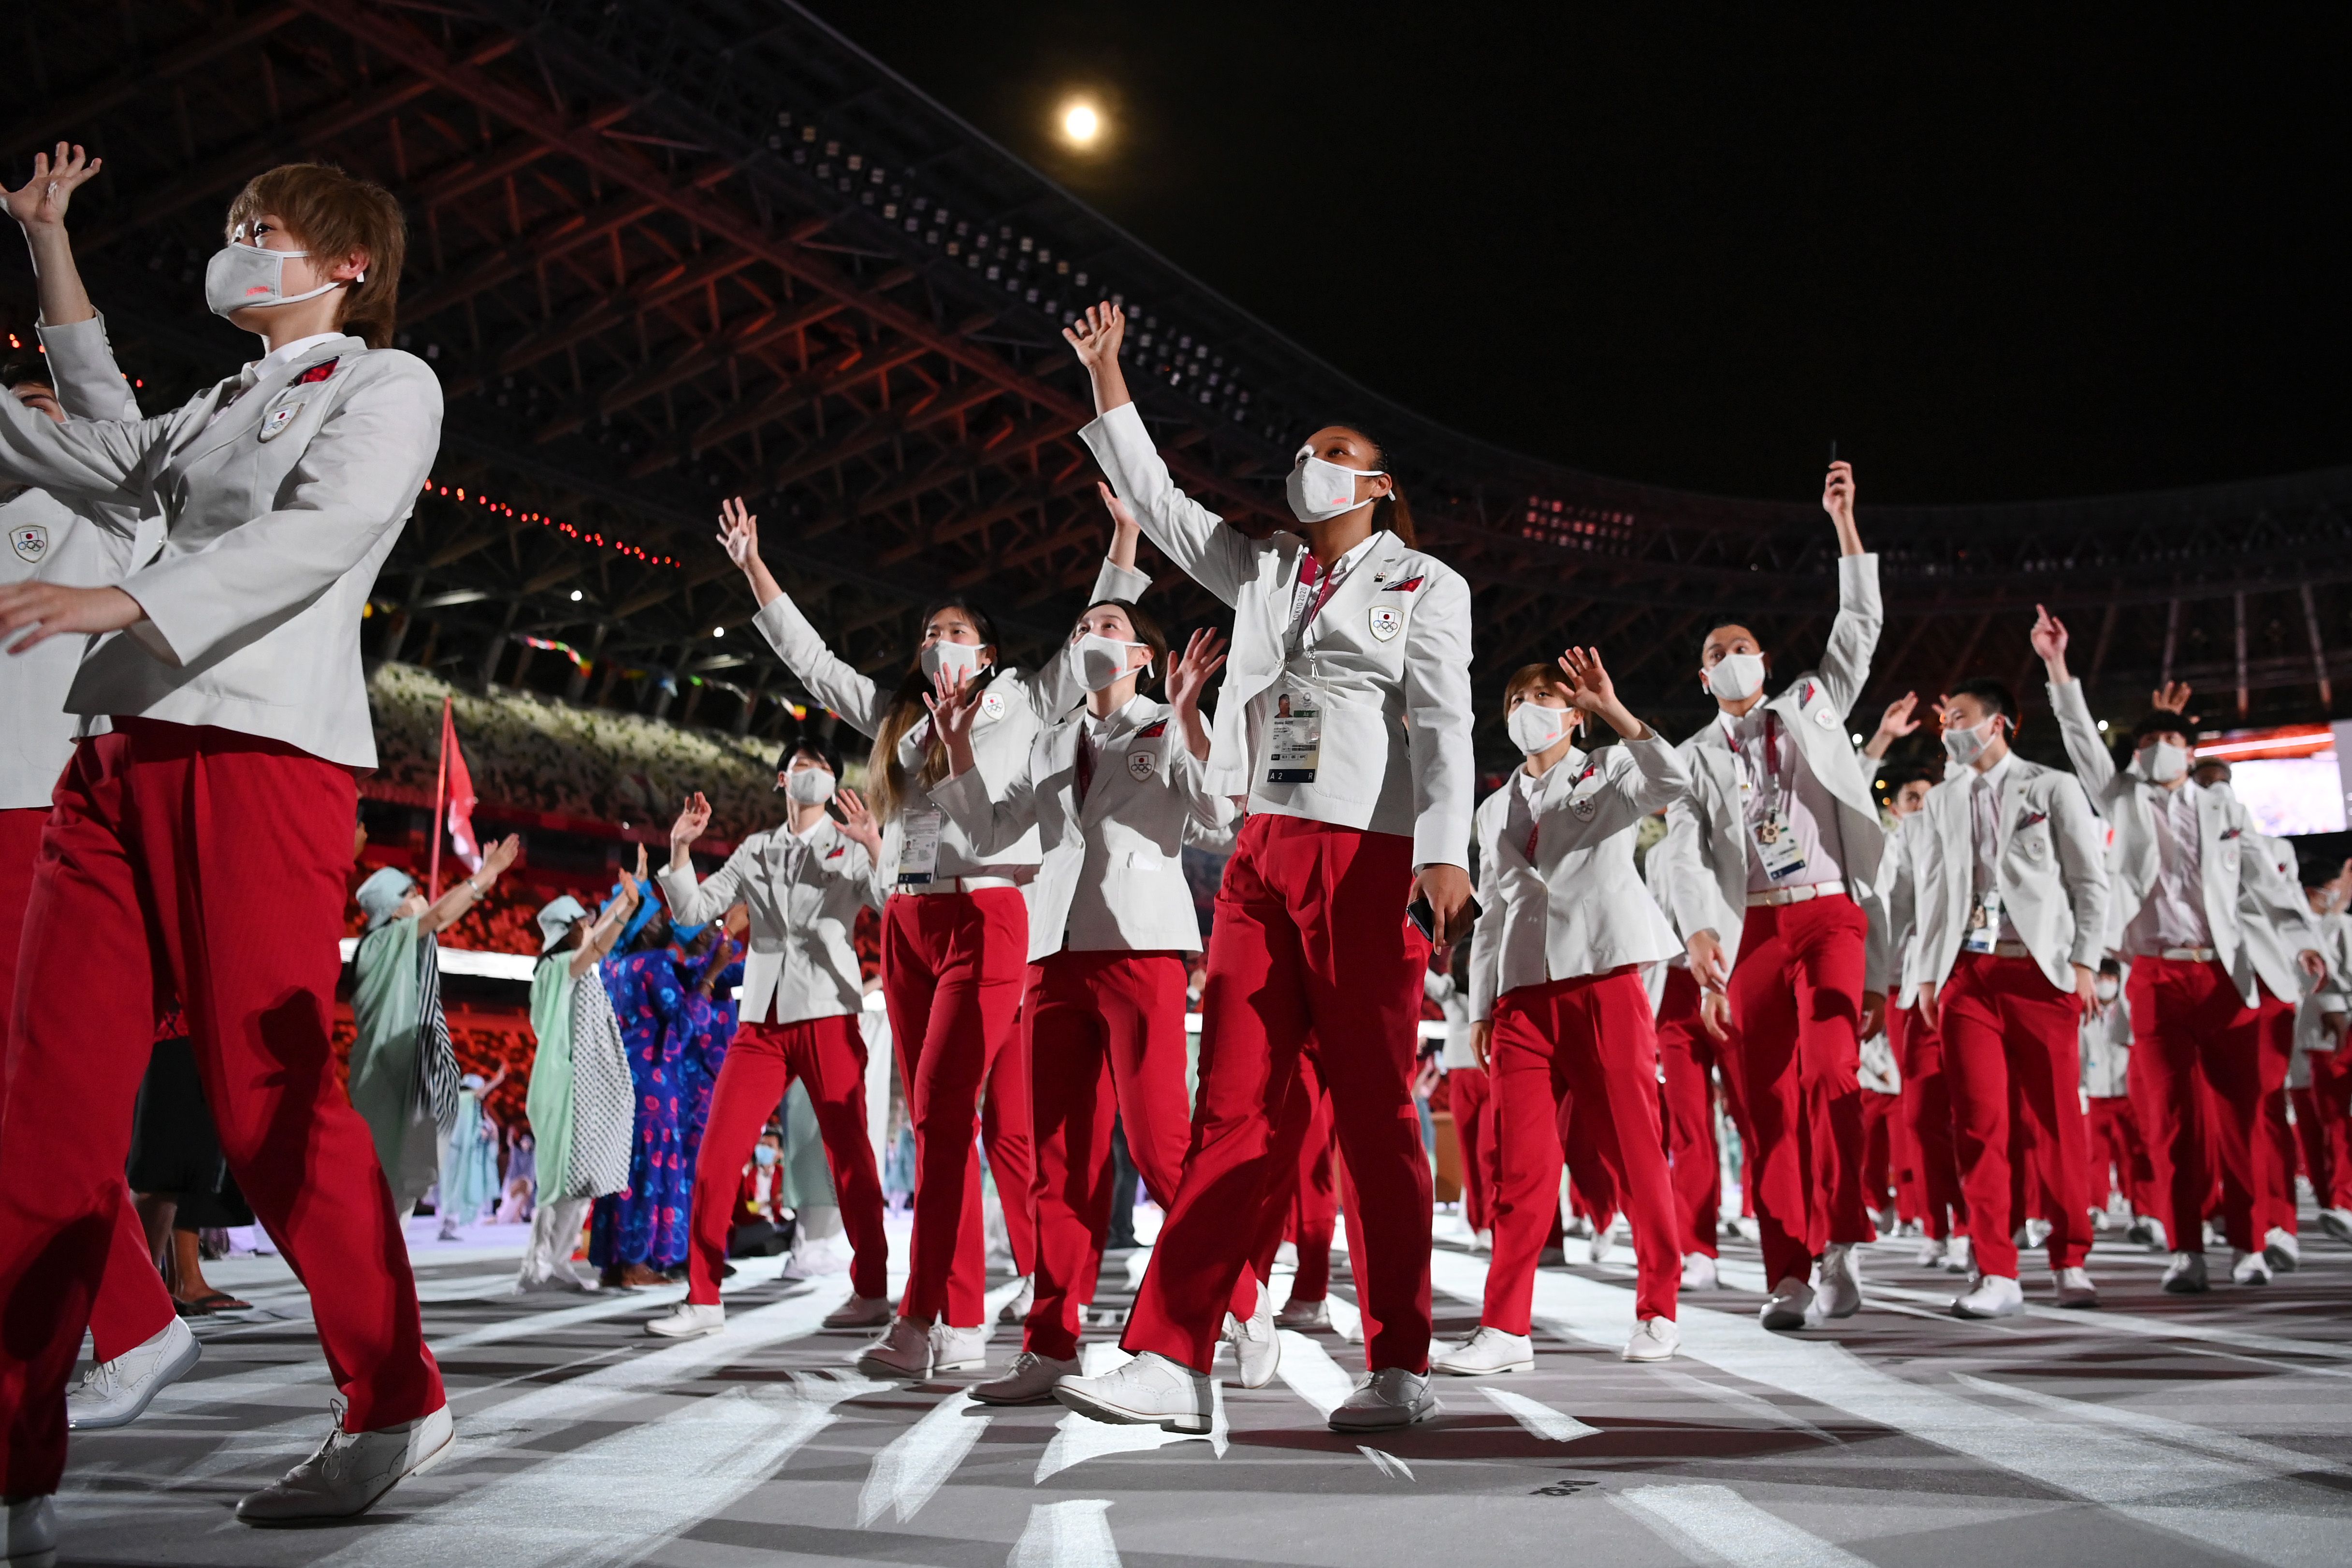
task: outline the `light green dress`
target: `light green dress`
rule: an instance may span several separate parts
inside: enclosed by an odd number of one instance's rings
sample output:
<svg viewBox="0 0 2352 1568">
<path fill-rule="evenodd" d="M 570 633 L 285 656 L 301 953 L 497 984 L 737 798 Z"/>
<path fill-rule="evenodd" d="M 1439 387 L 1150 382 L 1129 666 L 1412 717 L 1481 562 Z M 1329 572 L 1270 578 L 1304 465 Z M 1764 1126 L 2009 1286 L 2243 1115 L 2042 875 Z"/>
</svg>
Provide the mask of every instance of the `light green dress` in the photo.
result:
<svg viewBox="0 0 2352 1568">
<path fill-rule="evenodd" d="M 530 998 L 530 1017 L 538 1043 L 526 1095 L 526 1115 L 532 1131 L 538 1185 L 535 1202 L 543 1205 L 560 1200 L 571 1157 L 572 1091 L 572 982 L 569 967 L 572 952 L 563 951 L 542 957 L 534 972 Z"/>
<path fill-rule="evenodd" d="M 351 1100 L 369 1126 L 379 1160 L 393 1192 L 396 1212 L 405 1215 L 433 1185 L 437 1173 L 439 1132 L 422 1086 L 419 1049 L 423 936 L 419 918 L 392 920 L 362 939 L 355 957 L 356 977 L 353 1003 L 356 1034 L 348 1078 Z"/>
</svg>

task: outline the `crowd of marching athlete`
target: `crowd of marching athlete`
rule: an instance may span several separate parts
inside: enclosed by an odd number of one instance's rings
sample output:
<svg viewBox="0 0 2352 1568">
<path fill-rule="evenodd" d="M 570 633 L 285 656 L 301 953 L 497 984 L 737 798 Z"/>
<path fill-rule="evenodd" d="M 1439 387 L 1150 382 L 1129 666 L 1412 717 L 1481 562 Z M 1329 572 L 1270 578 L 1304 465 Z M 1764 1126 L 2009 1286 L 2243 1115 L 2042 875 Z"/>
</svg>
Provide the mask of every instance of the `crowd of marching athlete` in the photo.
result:
<svg viewBox="0 0 2352 1568">
<path fill-rule="evenodd" d="M 1671 1358 L 1679 1291 L 1715 1286 L 1716 1090 L 1739 1125 L 1773 1330 L 1837 1321 L 1862 1304 L 1857 1247 L 1879 1233 L 1864 1183 L 1864 1044 L 1887 1037 L 1927 1191 L 1928 1245 L 1969 1270 L 1954 1311 L 1995 1318 L 2026 1309 L 2018 1235 L 2041 1221 L 2056 1306 L 2092 1308 L 2090 1211 L 2115 1206 L 2095 1136 L 2182 1292 L 2207 1289 L 2206 1221 L 2217 1215 L 2242 1285 L 2295 1259 L 2289 1093 L 2331 1226 L 2344 1225 L 2346 920 L 2195 759 L 2177 692 L 2138 723 L 2118 768 L 2065 668 L 2063 625 L 2034 626 L 2072 771 L 2014 755 L 2018 699 L 1995 680 L 1964 680 L 1937 704 L 1947 764 L 1895 789 L 1891 828 L 1872 789 L 1885 737 L 1913 723 L 1899 703 L 1868 752 L 1847 729 L 1882 626 L 1876 562 L 1858 535 L 1851 468 L 1832 464 L 1822 500 L 1839 543 L 1838 610 L 1820 667 L 1780 679 L 1748 626 L 1717 625 L 1695 651 L 1717 717 L 1676 746 L 1625 708 L 1595 647 L 1513 671 L 1496 696 L 1523 763 L 1481 802 L 1474 791 L 1471 597 L 1462 577 L 1418 545 L 1407 501 L 1375 437 L 1344 424 L 1308 433 L 1286 482 L 1296 528 L 1253 539 L 1179 489 L 1121 376 L 1122 312 L 1104 304 L 1067 329 L 1097 413 L 1079 436 L 1100 467 L 1114 545 L 1066 647 L 1033 673 L 1009 667 L 986 609 L 962 597 L 930 605 L 904 672 L 879 681 L 842 658 L 768 570 L 755 515 L 730 501 L 718 531 L 777 658 L 871 747 L 860 791 L 814 735 L 780 759 L 783 819 L 703 877 L 691 858 L 709 807 L 685 802 L 667 866 L 596 911 L 564 899 L 542 910 L 530 1105 L 541 1193 L 525 1283 L 563 1282 L 587 1201 L 625 1181 L 628 1076 L 598 961 L 654 886 L 681 923 L 747 910 L 739 1030 L 719 1072 L 693 1189 L 688 1296 L 652 1334 L 721 1333 L 726 1222 L 751 1143 L 788 1083 L 808 1084 L 856 1259 L 835 1325 L 876 1330 L 856 1364 L 875 1377 L 982 1370 L 974 1397 L 1204 1432 L 1221 1346 L 1249 1387 L 1274 1377 L 1281 1352 L 1267 1281 L 1303 1178 L 1329 1150 L 1341 1166 L 1365 1371 L 1328 1423 L 1356 1432 L 1427 1419 L 1433 1375 L 1528 1368 L 1534 1273 L 1559 1218 L 1561 1166 L 1630 1220 L 1638 1275 L 1626 1359 Z M 310 1294 L 343 1408 L 317 1454 L 239 1505 L 256 1522 L 347 1517 L 449 1451 L 455 1428 L 421 1325 L 393 1186 L 329 1050 L 356 772 L 373 765 L 359 617 L 438 446 L 439 388 L 422 363 L 388 347 L 404 232 L 388 195 L 316 164 L 273 169 L 238 195 L 205 279 L 210 309 L 263 339 L 263 356 L 166 416 L 140 419 L 70 266 L 63 211 L 92 165 L 62 147 L 8 203 L 34 244 L 49 381 L 0 401 L 0 475 L 16 486 L 0 616 L 13 741 L 0 830 L 13 988 L 0 1128 L 0 1459 L 12 1556 L 49 1538 L 79 1337 L 131 1404 L 188 1369 L 122 1182 L 128 1112 L 163 995 L 181 1001 L 228 1164 Z M 1432 1344 L 1432 1180 L 1413 1092 L 1419 1016 L 1438 954 L 1468 1016 L 1492 1258 L 1476 1332 Z M 882 988 L 916 1146 L 906 1285 L 892 1299 L 865 1097 L 853 923 L 879 906 Z M 1166 1213 L 1112 1367 L 1087 1375 L 1079 1343 L 1109 1217 L 1113 1121 Z M 1026 1132 L 1007 1207 L 1033 1216 L 1020 1352 L 988 1366 L 980 1145 Z M 1173 640 L 1146 608 L 1139 536 L 1232 610 L 1232 628 Z M 1180 856 L 1189 844 L 1229 848 L 1206 948 L 1195 1087 L 1188 1089 L 1186 962 L 1202 942 Z M 1664 811 L 1666 830 L 1636 868 L 1643 820 Z"/>
</svg>

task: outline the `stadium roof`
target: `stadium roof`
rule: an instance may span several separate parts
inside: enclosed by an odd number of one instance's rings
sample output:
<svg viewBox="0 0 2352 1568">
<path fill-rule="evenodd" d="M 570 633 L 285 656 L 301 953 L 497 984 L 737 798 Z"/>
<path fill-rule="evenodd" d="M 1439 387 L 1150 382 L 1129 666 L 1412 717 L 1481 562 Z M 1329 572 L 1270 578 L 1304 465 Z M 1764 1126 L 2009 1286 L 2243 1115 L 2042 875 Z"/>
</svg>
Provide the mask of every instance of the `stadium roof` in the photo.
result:
<svg viewBox="0 0 2352 1568">
<path fill-rule="evenodd" d="M 404 201 L 413 227 L 399 342 L 434 363 L 448 394 L 443 452 L 431 492 L 382 576 L 371 651 L 658 709 L 679 677 L 702 722 L 772 724 L 791 680 L 740 627 L 751 606 L 710 535 L 719 497 L 749 495 L 777 574 L 855 663 L 886 674 L 903 664 L 923 601 L 953 590 L 991 604 L 1024 663 L 1059 637 L 1094 573 L 1107 531 L 1077 430 L 1090 415 L 1084 382 L 1057 331 L 1076 307 L 1108 294 L 1133 313 L 1129 373 L 1181 484 L 1254 531 L 1282 521 L 1279 481 L 1304 431 L 1335 417 L 1370 425 L 1396 456 L 1425 538 L 1475 585 L 1480 689 L 1570 640 L 1602 646 L 1630 700 L 1679 726 L 1701 708 L 1688 672 L 1707 624 L 1746 619 L 1791 669 L 1818 654 L 1834 603 L 1834 540 L 1818 507 L 1731 500 L 1622 483 L 1513 454 L 1433 423 L 1342 375 L 1129 237 L 797 6 L 776 0 L 128 0 L 113 6 L 49 7 L 19 54 L 17 106 L 0 144 L 12 167 L 58 137 L 88 142 L 109 164 L 74 214 L 91 287 L 153 409 L 246 358 L 247 340 L 203 314 L 200 277 L 227 197 L 254 172 L 291 158 L 325 158 L 384 182 Z M 2199 682 L 2207 716 L 2315 717 L 2352 664 L 2352 468 L 2180 492 L 1987 507 L 1865 507 L 1864 536 L 1882 555 L 1889 619 L 1866 706 L 1981 671 L 2035 686 L 2023 631 L 2038 599 L 2073 621 L 2078 669 L 2119 707 L 2167 673 Z M 1222 617 L 1222 607 L 1166 573 L 1154 599 L 1172 626 Z M 30 279 L 8 268 L 0 293 L 17 333 L 31 322 Z M 524 639 L 597 668 L 564 675 Z"/>
</svg>

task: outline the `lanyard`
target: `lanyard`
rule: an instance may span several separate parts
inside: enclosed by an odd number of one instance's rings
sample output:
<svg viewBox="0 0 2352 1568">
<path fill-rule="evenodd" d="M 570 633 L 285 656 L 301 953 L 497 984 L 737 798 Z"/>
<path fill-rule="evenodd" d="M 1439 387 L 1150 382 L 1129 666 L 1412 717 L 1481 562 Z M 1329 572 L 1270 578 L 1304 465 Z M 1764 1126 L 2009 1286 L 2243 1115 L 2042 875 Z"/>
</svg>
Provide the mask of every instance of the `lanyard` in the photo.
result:
<svg viewBox="0 0 2352 1568">
<path fill-rule="evenodd" d="M 1765 712 L 1764 731 L 1764 773 L 1772 786 L 1767 802 L 1778 799 L 1780 793 L 1780 763 L 1777 715 L 1768 708 Z M 1734 757 L 1744 764 L 1742 742 L 1727 732 L 1725 743 Z"/>
<path fill-rule="evenodd" d="M 1524 852 L 1525 857 L 1531 866 L 1535 864 L 1540 828 L 1540 814 L 1536 809 L 1536 802 L 1522 795 L 1529 808 L 1532 820 Z M 1590 761 L 1570 787 L 1571 794 L 1598 771 L 1598 761 Z"/>
<path fill-rule="evenodd" d="M 1339 563 L 1326 570 L 1309 550 L 1302 550 L 1302 561 L 1297 587 L 1314 591 L 1301 614 L 1297 606 L 1297 593 L 1295 589 L 1290 653 L 1295 655 L 1304 641 L 1305 635 L 1346 575 L 1348 569 Z"/>
</svg>

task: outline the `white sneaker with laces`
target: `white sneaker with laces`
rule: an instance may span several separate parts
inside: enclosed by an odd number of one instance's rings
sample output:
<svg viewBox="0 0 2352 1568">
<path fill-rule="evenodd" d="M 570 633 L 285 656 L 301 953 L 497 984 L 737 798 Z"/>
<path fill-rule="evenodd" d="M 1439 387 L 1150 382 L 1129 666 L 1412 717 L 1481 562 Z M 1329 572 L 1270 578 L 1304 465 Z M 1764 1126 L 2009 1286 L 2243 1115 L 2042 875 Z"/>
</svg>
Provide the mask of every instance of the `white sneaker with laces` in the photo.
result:
<svg viewBox="0 0 2352 1568">
<path fill-rule="evenodd" d="M 1053 1397 L 1065 1407 L 1091 1419 L 1112 1424 L 1156 1425 L 1171 1431 L 1201 1435 L 1210 1431 L 1213 1405 L 1211 1382 L 1206 1376 L 1156 1352 L 1146 1352 L 1099 1377 L 1065 1376 L 1053 1384 Z"/>
<path fill-rule="evenodd" d="M 2204 1293 L 2210 1289 L 2207 1263 L 2203 1253 L 2174 1252 L 2161 1279 L 2160 1289 L 2164 1293 L 2178 1294 Z"/>
<path fill-rule="evenodd" d="M 1768 1330 L 1791 1330 L 1802 1328 L 1816 1298 L 1811 1286 L 1802 1279 L 1790 1276 L 1776 1283 L 1759 1310 L 1759 1325 Z"/>
<path fill-rule="evenodd" d="M 921 1379 L 928 1377 L 932 1370 L 932 1335 L 930 1330 L 902 1317 L 894 1317 L 886 1331 L 857 1354 L 855 1363 L 858 1371 L 871 1377 Z"/>
<path fill-rule="evenodd" d="M 2072 1267 L 2054 1271 L 2055 1305 L 2067 1309 L 2095 1309 L 2099 1304 L 2097 1290 L 2086 1269 L 2081 1267 Z"/>
<path fill-rule="evenodd" d="M 352 1517 L 364 1511 L 402 1479 L 436 1465 L 454 1450 L 454 1422 L 446 1405 L 416 1420 L 371 1431 L 346 1434 L 341 1426 L 342 1402 L 333 1401 L 334 1423 L 326 1439 L 313 1455 L 290 1469 L 278 1481 L 245 1497 L 236 1508 L 236 1518 L 250 1523 L 275 1524 Z"/>
<path fill-rule="evenodd" d="M 2319 1211 L 2317 1218 L 2322 1228 L 2329 1237 L 2339 1241 L 2352 1243 L 2352 1208 L 2324 1208 Z"/>
<path fill-rule="evenodd" d="M 2269 1228 L 2263 1251 L 2265 1259 L 2275 1273 L 2290 1273 L 2297 1270 L 2300 1263 L 2299 1239 L 2296 1234 L 2278 1226 Z"/>
<path fill-rule="evenodd" d="M 161 1331 L 111 1361 L 93 1363 L 67 1393 L 68 1424 L 71 1430 L 98 1430 L 122 1426 L 137 1419 L 161 1389 L 195 1367 L 202 1350 L 185 1321 L 175 1317 Z"/>
<path fill-rule="evenodd" d="M 2272 1270 L 2263 1252 L 2240 1252 L 2232 1250 L 2231 1278 L 2234 1284 L 2244 1286 L 2267 1286 L 2273 1282 Z"/>
<path fill-rule="evenodd" d="M 1429 1390 L 1429 1377 L 1399 1368 L 1383 1368 L 1373 1371 L 1360 1381 L 1347 1400 L 1330 1413 L 1327 1424 L 1332 1430 L 1345 1432 L 1391 1429 L 1430 1419 L 1439 1410 L 1438 1401 Z"/>
<path fill-rule="evenodd" d="M 1050 1358 L 1025 1350 L 1015 1356 L 1004 1376 L 972 1385 L 969 1392 L 977 1402 L 1003 1405 L 1025 1405 L 1055 1403 L 1055 1386 L 1061 1378 L 1080 1376 L 1082 1368 L 1080 1360 Z"/>
<path fill-rule="evenodd" d="M 1968 1275 L 1975 1272 L 1971 1240 L 1966 1237 L 1955 1237 L 1950 1239 L 1942 1266 L 1946 1272 L 1957 1275 Z"/>
<path fill-rule="evenodd" d="M 1695 1252 L 1685 1256 L 1679 1289 L 1685 1290 L 1715 1289 L 1719 1288 L 1719 1271 L 1717 1258 L 1706 1254 Z"/>
<path fill-rule="evenodd" d="M 1969 1319 L 1997 1319 L 2022 1314 L 2025 1305 L 2019 1281 L 2011 1278 L 1988 1275 L 1981 1278 L 1974 1288 L 1953 1300 L 1951 1310 L 1955 1316 Z"/>
<path fill-rule="evenodd" d="M 5 1539 L 0 1539 L 0 1568 L 53 1568 L 56 1562 L 56 1528 L 54 1498 L 47 1493 L 7 1500 L 5 1504 Z"/>
<path fill-rule="evenodd" d="M 1330 1330 L 1331 1322 L 1327 1298 L 1303 1301 L 1295 1298 L 1286 1302 L 1284 1309 L 1275 1314 L 1273 1321 L 1276 1329 L 1286 1329 L 1303 1332 Z"/>
<path fill-rule="evenodd" d="M 718 1303 L 704 1303 L 679 1302 L 669 1314 L 648 1321 L 644 1327 L 649 1335 L 672 1339 L 686 1339 L 719 1333 L 724 1328 L 724 1307 Z"/>
<path fill-rule="evenodd" d="M 1650 1363 L 1671 1359 L 1679 1350 L 1679 1331 L 1675 1321 L 1659 1316 L 1639 1321 L 1621 1355 L 1622 1359 L 1630 1363 Z"/>
<path fill-rule="evenodd" d="M 822 1321 L 823 1327 L 833 1330 L 886 1326 L 890 1322 L 894 1314 L 887 1298 L 863 1298 L 853 1292 L 844 1302 Z"/>
<path fill-rule="evenodd" d="M 1529 1372 L 1535 1366 L 1530 1336 L 1511 1333 L 1481 1324 L 1467 1339 L 1442 1351 L 1432 1362 L 1432 1371 L 1452 1375 L 1471 1376 Z"/>
<path fill-rule="evenodd" d="M 1225 1316 L 1224 1341 L 1234 1346 L 1239 1380 L 1244 1388 L 1255 1389 L 1267 1386 L 1276 1375 L 1280 1359 L 1280 1345 L 1273 1318 L 1270 1295 L 1264 1281 L 1256 1283 L 1256 1304 L 1250 1319 L 1243 1322 L 1229 1312 Z"/>
<path fill-rule="evenodd" d="M 1024 1325 L 1034 1300 L 1034 1276 L 1021 1276 L 1019 1291 L 999 1310 L 996 1321 L 1002 1325 L 1018 1327 Z"/>
<path fill-rule="evenodd" d="M 1851 1317 L 1860 1310 L 1863 1298 L 1859 1275 L 1859 1257 L 1850 1244 L 1832 1244 L 1826 1248 L 1819 1262 L 1819 1296 L 1822 1317 L 1832 1320 Z"/>
<path fill-rule="evenodd" d="M 984 1367 L 990 1330 L 985 1324 L 961 1328 L 950 1326 L 942 1321 L 934 1324 L 929 1331 L 933 1373 L 980 1369 Z"/>
<path fill-rule="evenodd" d="M 1915 1266 L 1923 1268 L 1940 1268 L 1944 1265 L 1949 1247 L 1946 1239 L 1930 1237 L 1924 1241 L 1915 1259 Z"/>
</svg>

